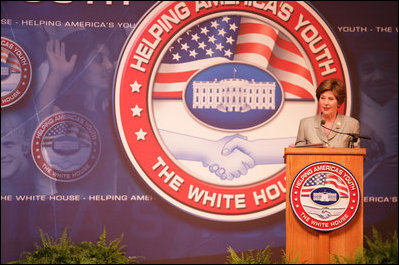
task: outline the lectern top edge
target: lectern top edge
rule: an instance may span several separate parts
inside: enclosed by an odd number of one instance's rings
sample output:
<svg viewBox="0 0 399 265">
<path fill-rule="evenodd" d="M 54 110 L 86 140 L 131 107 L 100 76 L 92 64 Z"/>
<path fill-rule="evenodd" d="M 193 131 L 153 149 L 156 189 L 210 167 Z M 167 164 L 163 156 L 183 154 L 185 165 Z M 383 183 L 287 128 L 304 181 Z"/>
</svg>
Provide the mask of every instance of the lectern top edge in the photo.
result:
<svg viewBox="0 0 399 265">
<path fill-rule="evenodd" d="M 297 148 L 285 148 L 285 150 L 284 154 L 287 155 L 358 155 L 365 156 L 366 154 L 366 148 L 301 148 L 295 147 Z"/>
</svg>

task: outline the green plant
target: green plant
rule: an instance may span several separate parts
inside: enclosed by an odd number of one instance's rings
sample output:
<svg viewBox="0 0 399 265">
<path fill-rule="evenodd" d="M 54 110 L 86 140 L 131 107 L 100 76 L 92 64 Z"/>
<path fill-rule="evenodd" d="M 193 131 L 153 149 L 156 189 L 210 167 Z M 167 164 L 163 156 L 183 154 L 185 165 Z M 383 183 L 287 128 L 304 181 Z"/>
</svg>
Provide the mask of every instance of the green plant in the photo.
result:
<svg viewBox="0 0 399 265">
<path fill-rule="evenodd" d="M 330 264 L 398 264 L 398 241 L 397 232 L 395 231 L 391 238 L 384 241 L 382 235 L 374 228 L 372 228 L 372 238 L 365 236 L 365 244 L 364 248 L 360 247 L 357 249 L 353 255 L 348 255 L 345 257 L 337 255 L 333 255 L 330 259 Z M 229 245 L 228 250 L 230 254 L 227 258 L 227 263 L 232 264 L 271 264 L 270 260 L 271 252 L 270 246 L 268 246 L 264 249 L 255 251 L 251 250 L 246 252 L 242 252 L 239 256 Z M 290 253 L 287 254 L 283 249 L 282 264 L 300 264 L 300 253 L 295 256 Z M 309 263 L 306 261 L 302 261 L 301 263 Z"/>
<path fill-rule="evenodd" d="M 372 238 L 365 236 L 365 241 L 366 245 L 364 253 L 366 264 L 398 264 L 398 241 L 397 232 L 395 231 L 391 238 L 384 241 L 381 234 L 379 234 L 377 230 L 373 226 L 372 233 Z"/>
<path fill-rule="evenodd" d="M 362 247 L 358 248 L 353 256 L 341 257 L 343 256 L 334 255 L 334 256 L 330 263 L 343 264 L 398 264 L 398 243 L 397 232 L 395 231 L 391 238 L 384 241 L 381 234 L 373 227 L 372 230 L 372 238 L 365 236 L 365 247 L 362 252 Z"/>
<path fill-rule="evenodd" d="M 245 253 L 241 251 L 241 256 L 240 256 L 233 250 L 231 246 L 227 247 L 230 254 L 227 258 L 228 263 L 233 264 L 271 264 L 270 260 L 271 252 L 270 245 L 268 245 L 265 249 L 259 250 L 250 250 Z"/>
<path fill-rule="evenodd" d="M 77 251 L 71 242 L 67 235 L 67 229 L 64 229 L 63 233 L 59 239 L 55 239 L 49 236 L 44 234 L 42 229 L 39 228 L 42 244 L 40 247 L 36 242 L 35 244 L 36 250 L 33 252 L 28 252 L 24 251 L 21 255 L 20 260 L 11 263 L 32 264 L 54 264 L 68 262 L 72 264 L 78 263 L 78 259 L 76 257 Z"/>
<path fill-rule="evenodd" d="M 348 255 L 345 257 L 340 256 L 335 254 L 331 259 L 330 257 L 330 264 L 365 264 L 364 251 L 361 251 L 364 249 L 360 246 L 359 246 L 353 255 Z"/>
<path fill-rule="evenodd" d="M 85 241 L 78 245 L 81 250 L 81 263 L 86 264 L 124 264 L 137 263 L 137 257 L 126 256 L 122 249 L 126 246 L 119 246 L 119 245 L 123 238 L 123 234 L 121 237 L 114 240 L 109 243 L 109 245 L 106 244 L 106 231 L 104 227 L 103 232 L 96 244 L 88 241 Z"/>
<path fill-rule="evenodd" d="M 106 232 L 105 227 L 96 244 L 86 241 L 79 244 L 76 244 L 72 242 L 67 233 L 67 228 L 65 228 L 60 238 L 56 239 L 44 234 L 43 230 L 39 228 L 42 244 L 40 247 L 36 242 L 35 245 L 36 250 L 33 252 L 22 252 L 20 260 L 10 263 L 27 264 L 121 264 L 138 263 L 137 257 L 126 256 L 122 249 L 126 246 L 119 246 L 123 236 L 112 241 L 107 246 L 106 239 Z"/>
<path fill-rule="evenodd" d="M 286 250 L 282 250 L 282 260 L 281 264 L 297 264 L 306 263 L 306 261 L 301 261 L 300 258 L 301 253 L 299 253 L 294 256 L 291 250 L 289 254 L 288 254 L 284 251 Z"/>
</svg>

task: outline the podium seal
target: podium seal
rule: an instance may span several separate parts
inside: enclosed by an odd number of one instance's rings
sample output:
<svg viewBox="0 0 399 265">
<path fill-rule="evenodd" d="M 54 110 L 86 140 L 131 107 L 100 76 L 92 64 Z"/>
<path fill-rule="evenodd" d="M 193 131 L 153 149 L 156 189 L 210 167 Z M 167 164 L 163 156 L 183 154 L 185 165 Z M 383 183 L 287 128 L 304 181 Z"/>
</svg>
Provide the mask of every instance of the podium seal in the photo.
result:
<svg viewBox="0 0 399 265">
<path fill-rule="evenodd" d="M 352 173 L 342 166 L 336 163 L 330 162 L 317 162 L 306 167 L 300 171 L 294 179 L 291 186 L 289 195 L 291 207 L 295 215 L 302 223 L 308 227 L 321 232 L 326 232 L 335 230 L 341 228 L 350 222 L 353 218 L 358 210 L 361 199 L 359 186 Z"/>
</svg>

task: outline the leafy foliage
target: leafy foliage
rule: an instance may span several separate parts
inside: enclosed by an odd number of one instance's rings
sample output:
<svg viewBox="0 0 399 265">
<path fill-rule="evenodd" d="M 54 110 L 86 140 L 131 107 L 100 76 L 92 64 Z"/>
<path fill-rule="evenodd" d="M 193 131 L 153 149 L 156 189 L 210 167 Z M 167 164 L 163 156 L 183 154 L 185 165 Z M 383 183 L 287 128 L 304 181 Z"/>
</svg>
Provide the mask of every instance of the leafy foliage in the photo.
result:
<svg viewBox="0 0 399 265">
<path fill-rule="evenodd" d="M 231 246 L 228 247 L 228 250 L 230 254 L 231 255 L 227 257 L 229 263 L 232 264 L 271 264 L 270 260 L 271 252 L 270 245 L 268 245 L 265 249 L 261 250 L 250 250 L 246 253 L 242 252 L 240 256 L 233 250 Z"/>
<path fill-rule="evenodd" d="M 125 246 L 119 246 L 124 235 L 112 241 L 107 245 L 105 228 L 96 243 L 86 241 L 76 244 L 72 242 L 67 233 L 67 229 L 64 230 L 60 238 L 55 239 L 46 234 L 39 228 L 42 243 L 41 247 L 35 242 L 35 252 L 22 252 L 20 260 L 10 263 L 19 264 L 122 264 L 139 263 L 138 257 L 134 256 L 126 256 L 122 250 Z M 344 257 L 336 255 L 330 260 L 330 263 L 343 264 L 398 264 L 398 241 L 397 232 L 395 231 L 391 238 L 384 241 L 382 236 L 373 227 L 371 239 L 365 235 L 365 248 L 359 247 L 353 256 Z M 251 250 L 237 254 L 230 245 L 228 248 L 229 256 L 227 256 L 227 263 L 232 264 L 272 264 L 271 259 L 271 249 L 269 244 L 265 249 L 257 250 Z M 298 263 L 298 256 L 287 255 L 283 250 L 282 264 L 289 264 Z"/>
<path fill-rule="evenodd" d="M 300 261 L 300 257 L 301 253 L 299 253 L 294 256 L 293 255 L 292 251 L 288 254 L 283 250 L 282 262 L 280 263 L 285 264 L 293 264 L 308 263 L 305 261 Z"/>
<path fill-rule="evenodd" d="M 79 244 L 73 243 L 67 234 L 67 228 L 65 228 L 60 238 L 59 239 L 55 239 L 43 233 L 42 229 L 39 228 L 42 243 L 41 247 L 35 242 L 36 251 L 32 252 L 22 252 L 20 260 L 11 263 L 26 264 L 123 264 L 138 263 L 137 257 L 126 256 L 122 249 L 126 246 L 121 246 L 119 245 L 123 238 L 123 236 L 112 241 L 107 246 L 106 239 L 106 231 L 104 228 L 103 232 L 96 243 L 85 241 Z"/>
<path fill-rule="evenodd" d="M 384 241 L 382 237 L 374 227 L 372 230 L 372 238 L 365 236 L 365 239 L 367 246 L 364 253 L 366 264 L 398 264 L 398 241 L 397 232 L 395 231 L 391 238 Z"/>
<path fill-rule="evenodd" d="M 365 247 L 362 252 L 362 248 L 360 246 L 355 252 L 354 256 L 340 257 L 336 255 L 334 256 L 334 260 L 329 263 L 344 264 L 398 264 L 398 243 L 397 232 L 395 231 L 391 238 L 384 241 L 381 234 L 373 227 L 372 230 L 372 238 L 365 236 Z"/>
<path fill-rule="evenodd" d="M 372 228 L 372 238 L 365 236 L 365 246 L 364 248 L 360 246 L 353 255 L 349 255 L 345 257 L 337 255 L 334 255 L 330 260 L 330 264 L 398 264 L 398 241 L 397 232 L 395 231 L 391 238 L 384 241 L 382 235 L 374 228 Z M 252 250 L 238 254 L 233 250 L 231 246 L 227 248 L 230 254 L 227 258 L 227 263 L 232 264 L 272 264 L 270 260 L 271 253 L 270 244 L 264 250 Z M 282 261 L 281 264 L 298 264 L 300 253 L 293 257 L 291 253 L 287 254 L 283 249 Z"/>
<path fill-rule="evenodd" d="M 330 260 L 330 264 L 365 264 L 365 261 L 363 252 L 364 252 L 362 247 L 361 246 L 357 248 L 353 256 L 349 255 L 345 257 L 343 257 L 336 255 L 331 259 Z"/>
</svg>

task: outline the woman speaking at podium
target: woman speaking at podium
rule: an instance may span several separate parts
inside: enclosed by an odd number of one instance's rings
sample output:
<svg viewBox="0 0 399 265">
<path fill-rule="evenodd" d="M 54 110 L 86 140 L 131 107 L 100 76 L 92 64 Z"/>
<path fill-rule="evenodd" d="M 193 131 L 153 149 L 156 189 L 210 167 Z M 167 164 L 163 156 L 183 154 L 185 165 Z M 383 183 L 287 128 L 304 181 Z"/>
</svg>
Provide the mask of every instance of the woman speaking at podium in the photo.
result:
<svg viewBox="0 0 399 265">
<path fill-rule="evenodd" d="M 316 95 L 321 112 L 320 114 L 302 119 L 300 123 L 296 140 L 295 146 L 317 145 L 319 144 L 325 147 L 345 148 L 350 147 L 360 147 L 359 133 L 360 129 L 359 121 L 349 116 L 342 115 L 338 112 L 338 108 L 344 103 L 346 96 L 346 89 L 344 84 L 340 79 L 331 78 L 323 81 L 317 88 Z"/>
</svg>

